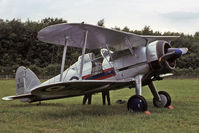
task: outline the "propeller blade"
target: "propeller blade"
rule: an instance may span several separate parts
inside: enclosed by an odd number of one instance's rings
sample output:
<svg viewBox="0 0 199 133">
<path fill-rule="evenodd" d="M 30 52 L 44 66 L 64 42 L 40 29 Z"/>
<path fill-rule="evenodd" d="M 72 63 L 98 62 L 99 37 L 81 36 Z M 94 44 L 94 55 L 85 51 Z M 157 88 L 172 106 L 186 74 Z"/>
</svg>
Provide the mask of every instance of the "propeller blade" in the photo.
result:
<svg viewBox="0 0 199 133">
<path fill-rule="evenodd" d="M 169 48 L 167 52 L 167 53 L 179 50 L 183 53 L 182 54 L 182 55 L 187 53 L 188 52 L 188 48 Z M 179 51 L 177 52 L 180 53 Z"/>
<path fill-rule="evenodd" d="M 178 49 L 182 51 L 182 55 L 187 53 L 188 52 L 188 48 L 180 48 Z"/>
<path fill-rule="evenodd" d="M 176 51 L 172 51 L 172 52 L 167 53 L 162 56 L 159 58 L 159 62 L 161 62 L 169 59 L 173 57 L 173 55 L 174 57 L 176 53 L 174 52 Z"/>
<path fill-rule="evenodd" d="M 165 54 L 161 57 L 159 58 L 159 62 L 160 62 L 170 59 L 174 60 L 178 58 L 182 55 L 187 53 L 188 52 L 188 48 L 169 48 L 166 54 Z"/>
</svg>

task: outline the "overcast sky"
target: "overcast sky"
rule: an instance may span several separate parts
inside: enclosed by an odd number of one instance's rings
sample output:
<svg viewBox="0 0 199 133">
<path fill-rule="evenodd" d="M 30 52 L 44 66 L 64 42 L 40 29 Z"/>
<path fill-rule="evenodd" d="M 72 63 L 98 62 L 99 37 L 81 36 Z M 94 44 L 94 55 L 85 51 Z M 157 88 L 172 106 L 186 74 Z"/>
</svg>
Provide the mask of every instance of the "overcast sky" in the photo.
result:
<svg viewBox="0 0 199 133">
<path fill-rule="evenodd" d="M 94 24 L 99 20 L 105 18 L 105 27 L 114 27 L 116 26 L 122 28 L 126 26 L 133 30 L 141 30 L 145 25 L 150 26 L 153 30 L 157 30 L 162 32 L 169 31 L 179 32 L 183 32 L 187 34 L 193 34 L 197 31 L 199 31 L 199 0 L 168 0 L 164 1 L 158 0 L 0 0 L 0 19 L 8 19 L 10 20 L 14 18 L 20 19 L 24 21 L 28 19 L 36 21 L 40 20 L 46 17 L 55 17 L 62 18 L 70 22 L 80 22 L 84 21 L 85 23 Z"/>
</svg>

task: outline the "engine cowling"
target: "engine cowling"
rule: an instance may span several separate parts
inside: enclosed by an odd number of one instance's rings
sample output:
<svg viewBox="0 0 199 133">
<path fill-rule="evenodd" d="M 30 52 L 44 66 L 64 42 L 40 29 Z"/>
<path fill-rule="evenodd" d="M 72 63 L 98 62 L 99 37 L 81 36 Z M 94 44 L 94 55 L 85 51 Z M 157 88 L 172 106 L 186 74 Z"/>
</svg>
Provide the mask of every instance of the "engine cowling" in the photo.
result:
<svg viewBox="0 0 199 133">
<path fill-rule="evenodd" d="M 149 43 L 147 46 L 147 59 L 149 64 L 152 71 L 158 74 L 162 74 L 170 72 L 174 69 L 175 69 L 176 63 L 176 59 L 172 57 L 175 55 L 169 55 L 169 57 L 168 58 L 168 54 L 175 52 L 175 50 L 172 51 L 171 49 L 175 49 L 176 48 L 171 48 L 171 45 L 166 41 L 156 41 Z"/>
</svg>

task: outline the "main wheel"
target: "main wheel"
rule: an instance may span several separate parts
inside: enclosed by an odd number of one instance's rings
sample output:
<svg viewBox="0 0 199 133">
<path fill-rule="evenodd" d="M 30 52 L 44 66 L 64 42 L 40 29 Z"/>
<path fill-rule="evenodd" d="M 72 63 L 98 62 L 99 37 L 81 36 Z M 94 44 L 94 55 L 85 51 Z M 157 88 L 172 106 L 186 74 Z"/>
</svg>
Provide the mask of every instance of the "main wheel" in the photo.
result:
<svg viewBox="0 0 199 133">
<path fill-rule="evenodd" d="M 156 100 L 158 99 L 153 98 L 153 103 L 155 107 L 167 107 L 171 105 L 171 98 L 169 94 L 167 92 L 163 91 L 159 91 L 158 93 L 159 93 L 161 100 L 161 101 Z"/>
<path fill-rule="evenodd" d="M 145 98 L 139 95 L 135 95 L 131 97 L 130 97 L 127 104 L 127 107 L 129 111 L 139 112 L 143 112 L 147 110 L 148 106 L 146 101 Z"/>
</svg>

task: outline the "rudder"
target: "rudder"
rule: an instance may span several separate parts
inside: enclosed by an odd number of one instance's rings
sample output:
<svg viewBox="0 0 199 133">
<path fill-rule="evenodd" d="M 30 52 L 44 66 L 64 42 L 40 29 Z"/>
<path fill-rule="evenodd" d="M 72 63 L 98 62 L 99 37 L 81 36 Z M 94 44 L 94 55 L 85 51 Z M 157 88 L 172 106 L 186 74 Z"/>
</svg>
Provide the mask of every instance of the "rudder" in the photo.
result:
<svg viewBox="0 0 199 133">
<path fill-rule="evenodd" d="M 32 88 L 41 84 L 39 79 L 38 78 L 30 69 L 27 69 L 23 66 L 21 66 L 17 69 L 16 74 L 16 91 L 17 95 L 27 94 L 31 92 L 30 91 Z"/>
</svg>

